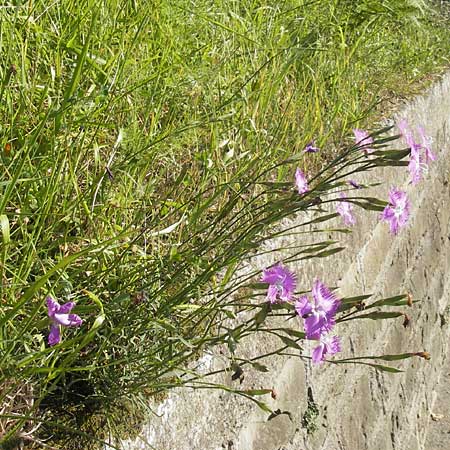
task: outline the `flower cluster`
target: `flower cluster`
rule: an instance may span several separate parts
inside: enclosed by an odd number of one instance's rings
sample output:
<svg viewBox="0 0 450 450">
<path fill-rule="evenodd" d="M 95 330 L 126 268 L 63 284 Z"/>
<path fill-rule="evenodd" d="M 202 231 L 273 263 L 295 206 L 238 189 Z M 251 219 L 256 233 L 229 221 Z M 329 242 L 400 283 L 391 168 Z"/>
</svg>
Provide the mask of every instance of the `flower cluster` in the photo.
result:
<svg viewBox="0 0 450 450">
<path fill-rule="evenodd" d="M 297 314 L 303 318 L 305 332 L 307 339 L 319 341 L 319 345 L 314 350 L 312 356 L 313 362 L 319 363 L 324 360 L 326 355 L 332 355 L 342 350 L 341 349 L 339 337 L 329 335 L 335 324 L 335 316 L 341 303 L 337 296 L 328 289 L 320 280 L 316 280 L 313 285 L 312 292 L 313 299 L 311 303 L 306 295 L 304 295 L 295 300 L 294 294 L 296 287 L 296 278 L 294 273 L 280 263 L 277 264 L 263 271 L 261 281 L 269 284 L 267 294 L 267 298 L 270 303 L 294 301 Z"/>
<path fill-rule="evenodd" d="M 428 170 L 429 162 L 437 159 L 431 150 L 431 139 L 426 136 L 424 128 L 420 125 L 417 129 L 421 142 L 416 142 L 413 134 L 406 120 L 402 119 L 398 124 L 398 127 L 407 144 L 410 149 L 410 158 L 408 166 L 412 184 L 417 184 Z M 395 235 L 399 232 L 400 228 L 405 226 L 409 218 L 410 210 L 410 203 L 405 192 L 400 190 L 393 186 L 389 193 L 389 203 L 385 208 L 380 216 L 380 220 L 388 221 L 390 228 L 390 232 Z M 365 130 L 353 129 L 357 145 L 363 145 L 365 153 L 371 153 L 375 150 L 366 147 L 374 142 L 372 137 Z M 342 216 L 346 225 L 353 225 L 354 223 L 347 208 L 344 209 L 341 202 L 337 209 L 338 213 Z M 361 187 L 351 179 L 347 182 L 356 189 Z"/>
<path fill-rule="evenodd" d="M 295 301 L 295 309 L 299 316 L 303 318 L 306 338 L 319 341 L 319 345 L 313 350 L 312 358 L 315 363 L 319 363 L 323 361 L 326 355 L 333 355 L 341 350 L 340 339 L 336 336 L 329 336 L 335 324 L 335 316 L 342 302 L 319 280 L 315 280 L 312 290 L 312 301 L 305 295 L 295 299 L 294 295 L 296 288 L 296 275 L 280 263 L 263 271 L 261 281 L 268 284 L 267 299 L 271 303 Z M 434 161 L 435 157 L 430 148 L 430 140 L 425 134 L 423 127 L 418 127 L 421 143 L 417 143 L 405 120 L 401 120 L 398 126 L 410 149 L 410 159 L 408 167 L 411 177 L 411 183 L 416 184 L 420 181 L 427 170 L 430 161 Z M 75 302 L 69 302 L 61 305 L 49 295 L 46 300 L 48 311 L 48 316 L 52 323 L 48 339 L 49 346 L 53 346 L 61 342 L 61 327 L 80 327 L 83 321 L 78 315 L 70 313 L 74 306 Z M 393 187 L 389 193 L 389 203 L 382 212 L 380 219 L 389 222 L 391 234 L 397 235 L 400 228 L 406 225 L 410 212 L 410 203 L 405 192 Z M 344 193 L 340 193 L 336 210 L 348 227 L 356 224 L 352 204 Z M 356 145 L 362 148 L 367 155 L 375 151 L 371 146 L 375 142 L 366 130 L 354 129 Z M 297 167 L 295 174 L 295 187 L 300 195 L 307 193 L 310 189 L 306 175 Z M 305 147 L 304 153 L 315 153 L 320 150 L 312 139 Z M 355 180 L 347 180 L 348 184 L 356 189 L 363 188 Z"/>
<path fill-rule="evenodd" d="M 313 351 L 312 358 L 315 363 L 319 363 L 323 361 L 326 355 L 332 355 L 342 350 L 339 337 L 330 334 L 335 324 L 335 316 L 342 302 L 319 279 L 314 282 L 312 290 L 312 301 L 305 295 L 295 299 L 294 294 L 296 287 L 296 276 L 288 269 L 279 263 L 268 269 L 264 270 L 261 281 L 269 284 L 268 288 L 267 297 L 270 303 L 295 301 L 295 309 L 298 315 L 303 318 L 305 334 L 307 339 L 319 341 L 319 345 Z M 421 180 L 428 167 L 429 162 L 436 159 L 430 148 L 430 140 L 425 134 L 423 127 L 417 128 L 422 142 L 417 143 L 405 120 L 401 120 L 398 126 L 410 149 L 410 161 L 408 166 L 411 177 L 411 183 L 416 184 Z M 405 226 L 409 218 L 411 205 L 405 192 L 393 187 L 389 192 L 389 202 L 380 215 L 380 219 L 389 223 L 391 233 L 396 236 L 400 229 Z M 347 226 L 353 226 L 356 222 L 351 201 L 345 194 L 340 192 L 336 210 Z M 356 145 L 362 148 L 367 155 L 376 151 L 373 147 L 374 139 L 367 131 L 359 129 L 353 129 Z M 295 186 L 300 196 L 310 191 L 307 178 L 298 166 L 295 173 Z M 319 151 L 313 139 L 304 149 L 304 153 L 313 153 Z M 362 189 L 361 185 L 351 179 L 346 182 L 355 189 Z"/>
<path fill-rule="evenodd" d="M 398 127 L 401 133 L 410 149 L 410 158 L 408 166 L 412 184 L 415 185 L 422 179 L 424 174 L 428 171 L 429 162 L 437 159 L 430 149 L 431 141 L 425 134 L 423 127 L 418 127 L 418 132 L 421 138 L 421 144 L 417 143 L 405 119 L 399 122 Z M 410 203 L 405 192 L 393 187 L 389 193 L 389 203 L 381 214 L 380 218 L 389 222 L 390 228 L 390 232 L 395 235 L 398 234 L 400 228 L 406 225 L 410 212 Z"/>
</svg>

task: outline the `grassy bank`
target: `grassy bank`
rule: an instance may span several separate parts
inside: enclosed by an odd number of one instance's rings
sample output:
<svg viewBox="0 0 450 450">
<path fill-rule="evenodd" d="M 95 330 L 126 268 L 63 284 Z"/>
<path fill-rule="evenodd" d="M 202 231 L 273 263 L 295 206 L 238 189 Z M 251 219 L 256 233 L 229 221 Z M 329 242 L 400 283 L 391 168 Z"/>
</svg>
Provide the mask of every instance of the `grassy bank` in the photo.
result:
<svg viewBox="0 0 450 450">
<path fill-rule="evenodd" d="M 181 381 L 174 376 L 206 345 L 214 344 L 221 317 L 231 316 L 226 284 L 240 258 L 249 253 L 264 233 L 283 215 L 280 209 L 264 209 L 265 194 L 259 182 L 293 182 L 293 170 L 287 163 L 267 170 L 291 157 L 298 158 L 303 169 L 310 173 L 334 157 L 347 142 L 353 126 L 370 127 L 391 102 L 411 94 L 449 64 L 450 30 L 445 15 L 418 1 L 264 1 L 59 1 L 9 2 L 0 9 L 0 135 L 2 171 L 0 205 L 1 230 L 0 399 L 4 442 L 37 425 L 26 414 L 48 422 L 39 431 L 68 449 L 69 429 L 91 433 L 108 412 L 110 419 L 124 404 L 135 412 L 147 394 L 160 394 Z M 45 296 L 76 302 L 74 312 L 84 319 L 82 328 L 65 329 L 61 345 L 47 346 L 49 325 Z M 312 138 L 322 150 L 315 158 L 303 158 L 301 151 Z M 115 419 L 100 423 L 106 431 L 118 429 Z M 10 416 L 15 411 L 23 415 L 23 421 Z"/>
</svg>

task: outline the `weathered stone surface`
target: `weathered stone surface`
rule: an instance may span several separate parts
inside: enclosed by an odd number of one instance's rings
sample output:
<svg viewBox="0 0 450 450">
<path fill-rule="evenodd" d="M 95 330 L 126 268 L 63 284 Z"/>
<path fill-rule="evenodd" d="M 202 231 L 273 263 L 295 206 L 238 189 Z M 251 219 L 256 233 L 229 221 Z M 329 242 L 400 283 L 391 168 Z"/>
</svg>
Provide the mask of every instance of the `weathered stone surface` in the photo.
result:
<svg viewBox="0 0 450 450">
<path fill-rule="evenodd" d="M 386 169 L 367 174 L 366 178 L 384 180 L 384 185 L 371 191 L 375 197 L 386 198 L 389 186 L 396 186 L 408 191 L 413 206 L 409 226 L 396 237 L 390 235 L 386 224 L 378 222 L 377 213 L 358 210 L 356 232 L 347 238 L 347 250 L 335 257 L 290 266 L 299 274 L 299 285 L 309 288 L 314 278 L 319 277 L 331 286 L 338 285 L 342 296 L 370 293 L 385 297 L 409 290 L 421 302 L 406 311 L 411 317 L 411 327 L 404 329 L 401 318 L 390 321 L 356 321 L 339 325 L 337 331 L 343 338 L 343 357 L 355 355 L 372 355 L 424 350 L 431 352 L 431 361 L 415 358 L 400 362 L 395 365 L 405 371 L 400 374 L 384 374 L 363 366 L 326 365 L 315 367 L 298 359 L 273 357 L 267 363 L 270 373 L 247 371 L 241 388 L 273 388 L 278 396 L 267 401 L 272 408 L 290 412 L 267 422 L 267 414 L 251 402 L 221 391 L 209 390 L 196 391 L 185 389 L 172 392 L 164 402 L 155 408 L 159 416 L 150 417 L 140 440 L 122 443 L 125 449 L 187 450 L 385 450 L 450 449 L 450 440 L 433 440 L 440 446 L 428 447 L 427 431 L 440 432 L 429 421 L 437 395 L 435 390 L 442 377 L 441 390 L 449 385 L 448 366 L 450 266 L 450 189 L 448 184 L 450 169 L 450 74 L 423 96 L 410 103 L 399 113 L 397 118 L 406 117 L 413 126 L 422 124 L 433 139 L 433 148 L 439 158 L 431 167 L 425 181 L 416 186 L 410 186 L 406 169 Z M 252 341 L 243 342 L 240 351 L 248 356 L 273 348 L 274 343 L 266 336 L 256 335 Z M 254 268 L 264 268 L 281 257 L 277 253 L 253 258 L 249 265 Z M 289 236 L 268 244 L 273 249 L 282 243 L 301 243 L 299 236 Z M 221 367 L 223 363 L 217 350 L 211 360 L 212 367 Z M 223 384 L 236 385 L 227 373 L 215 379 Z"/>
</svg>

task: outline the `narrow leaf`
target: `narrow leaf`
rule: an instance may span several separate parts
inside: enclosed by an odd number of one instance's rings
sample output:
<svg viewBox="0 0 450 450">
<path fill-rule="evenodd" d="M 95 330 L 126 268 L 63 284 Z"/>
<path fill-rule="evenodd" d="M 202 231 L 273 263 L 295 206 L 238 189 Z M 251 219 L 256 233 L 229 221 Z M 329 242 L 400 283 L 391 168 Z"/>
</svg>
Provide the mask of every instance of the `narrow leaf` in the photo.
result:
<svg viewBox="0 0 450 450">
<path fill-rule="evenodd" d="M 410 149 L 406 149 L 402 150 L 391 150 L 377 151 L 371 154 L 385 158 L 383 159 L 392 160 L 400 160 L 410 154 Z"/>
<path fill-rule="evenodd" d="M 342 298 L 341 301 L 344 304 L 360 303 L 360 302 L 369 298 L 374 294 L 368 294 L 366 295 L 361 295 L 359 296 Z"/>
<path fill-rule="evenodd" d="M 338 216 L 340 214 L 336 213 L 332 213 L 332 214 L 325 215 L 312 220 L 306 223 L 311 224 L 312 224 L 324 222 L 328 220 L 330 220 Z"/>
<path fill-rule="evenodd" d="M 252 367 L 256 370 L 260 372 L 269 372 L 269 369 L 264 365 L 257 362 L 251 362 Z"/>
<path fill-rule="evenodd" d="M 270 413 L 268 414 L 272 414 L 273 411 L 271 409 L 266 403 L 256 400 L 253 401 L 258 405 L 258 406 L 260 409 L 264 411 Z"/>
<path fill-rule="evenodd" d="M 380 371 L 392 373 L 401 373 L 405 371 L 392 367 L 383 365 L 367 363 L 367 365 L 368 365 Z"/>
<path fill-rule="evenodd" d="M 305 339 L 305 333 L 303 332 L 287 328 L 282 328 L 278 330 L 285 332 L 288 335 L 301 339 Z"/>
<path fill-rule="evenodd" d="M 317 254 L 312 255 L 301 258 L 302 259 L 318 258 L 322 258 L 327 257 L 340 252 L 346 248 L 344 247 L 338 247 L 333 249 L 332 249 L 317 253 Z"/>
<path fill-rule="evenodd" d="M 379 311 L 381 312 L 374 312 L 366 314 L 363 314 L 351 317 L 345 320 L 361 319 L 382 320 L 394 318 L 401 316 L 405 315 L 404 314 L 400 312 L 385 312 Z M 339 322 L 339 319 L 336 321 Z"/>
<path fill-rule="evenodd" d="M 254 390 L 246 390 L 240 391 L 244 394 L 252 396 L 256 396 L 270 394 L 272 391 L 272 389 L 256 389 Z"/>
<path fill-rule="evenodd" d="M 286 346 L 297 349 L 301 351 L 302 349 L 302 347 L 295 341 L 285 336 L 278 336 Z"/>
<path fill-rule="evenodd" d="M 254 320 L 256 325 L 258 325 L 262 324 L 265 320 L 267 316 L 269 311 L 269 307 L 268 303 L 265 303 L 260 309 L 260 311 L 255 315 Z"/>
<path fill-rule="evenodd" d="M 0 216 L 0 226 L 2 237 L 2 241 L 5 245 L 10 243 L 10 229 L 9 220 L 7 216 L 3 214 L 1 215 Z"/>
<path fill-rule="evenodd" d="M 407 294 L 402 294 L 395 296 L 391 297 L 382 299 L 375 302 L 369 305 L 369 307 L 387 306 L 387 305 L 391 306 L 395 306 L 399 304 L 399 302 L 407 300 L 408 296 Z"/>
</svg>

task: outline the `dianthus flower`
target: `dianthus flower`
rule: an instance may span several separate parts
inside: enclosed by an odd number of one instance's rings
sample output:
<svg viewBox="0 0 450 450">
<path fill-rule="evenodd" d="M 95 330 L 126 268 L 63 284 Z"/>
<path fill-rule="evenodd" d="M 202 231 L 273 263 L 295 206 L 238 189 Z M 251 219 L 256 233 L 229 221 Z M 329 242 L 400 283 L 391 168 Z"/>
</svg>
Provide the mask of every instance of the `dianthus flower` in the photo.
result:
<svg viewBox="0 0 450 450">
<path fill-rule="evenodd" d="M 413 136 L 409 128 L 409 126 L 406 120 L 407 119 L 403 119 L 399 121 L 398 125 L 397 125 L 399 129 L 401 134 L 404 138 L 408 146 L 411 147 L 418 145 L 414 140 Z"/>
<path fill-rule="evenodd" d="M 298 190 L 298 194 L 303 194 L 309 191 L 308 183 L 306 177 L 302 171 L 298 168 L 297 167 L 295 174 L 295 184 Z"/>
<path fill-rule="evenodd" d="M 319 280 L 315 280 L 312 291 L 313 302 L 309 301 L 307 296 L 301 296 L 296 302 L 295 307 L 296 311 L 304 320 L 304 328 L 307 339 L 319 339 L 322 334 L 326 334 L 334 327 L 335 323 L 334 317 L 341 304 L 340 299 L 333 293 Z"/>
<path fill-rule="evenodd" d="M 267 298 L 271 303 L 275 303 L 279 300 L 284 302 L 289 301 L 294 293 L 296 286 L 296 278 L 293 272 L 292 272 L 280 263 L 279 263 L 269 268 L 264 270 L 261 279 L 262 282 L 269 283 Z"/>
<path fill-rule="evenodd" d="M 432 139 L 427 136 L 426 136 L 424 128 L 420 125 L 418 128 L 419 133 L 421 137 L 422 143 L 421 145 L 425 152 L 425 161 L 427 165 L 429 161 L 430 160 L 434 162 L 436 158 L 434 154 L 432 153 L 431 148 L 431 143 Z"/>
<path fill-rule="evenodd" d="M 336 211 L 340 214 L 344 221 L 345 225 L 350 226 L 354 225 L 356 222 L 355 217 L 354 217 L 352 212 L 353 208 L 352 204 L 345 200 L 347 198 L 345 194 L 344 193 L 340 193 L 340 198 L 344 200 L 341 201 L 337 203 Z"/>
<path fill-rule="evenodd" d="M 410 209 L 410 203 L 405 192 L 392 188 L 389 194 L 389 205 L 386 206 L 381 215 L 381 220 L 385 220 L 389 222 L 390 228 L 390 232 L 395 235 L 398 233 L 400 228 L 406 225 L 409 217 Z"/>
<path fill-rule="evenodd" d="M 427 171 L 426 165 L 422 162 L 422 158 L 420 154 L 419 150 L 416 146 L 412 146 L 410 153 L 410 159 L 408 165 L 408 169 L 410 173 L 411 181 L 412 184 L 415 185 L 422 179 L 422 174 Z"/>
<path fill-rule="evenodd" d="M 49 345 L 52 346 L 61 342 L 60 331 L 60 326 L 71 327 L 76 327 L 81 326 L 82 320 L 77 314 L 69 314 L 75 304 L 74 302 L 69 302 L 63 305 L 61 305 L 55 300 L 49 296 L 46 298 L 46 302 L 48 309 L 48 315 L 52 323 L 48 340 Z"/>
<path fill-rule="evenodd" d="M 430 147 L 431 141 L 425 134 L 423 127 L 419 125 L 418 130 L 421 137 L 422 143 L 420 144 L 416 142 L 412 133 L 409 128 L 406 120 L 402 119 L 398 124 L 398 127 L 406 142 L 410 150 L 410 158 L 408 167 L 411 177 L 411 184 L 417 184 L 422 178 L 424 173 L 428 171 L 428 163 L 435 160 L 435 156 L 432 152 Z M 421 152 L 423 149 L 423 155 Z"/>
<path fill-rule="evenodd" d="M 354 134 L 355 138 L 355 142 L 358 146 L 362 146 L 365 153 L 369 154 L 375 151 L 375 149 L 368 147 L 368 145 L 373 144 L 374 140 L 373 139 L 367 132 L 367 131 L 360 129 L 353 129 Z"/>
<path fill-rule="evenodd" d="M 337 353 L 341 351 L 341 347 L 340 338 L 337 336 L 322 335 L 320 338 L 319 345 L 313 350 L 312 357 L 312 361 L 317 364 L 323 363 L 326 355 L 332 355 Z"/>
<path fill-rule="evenodd" d="M 315 146 L 315 140 L 312 140 L 305 146 L 304 151 L 306 153 L 315 153 L 319 151 L 321 149 Z"/>
</svg>

